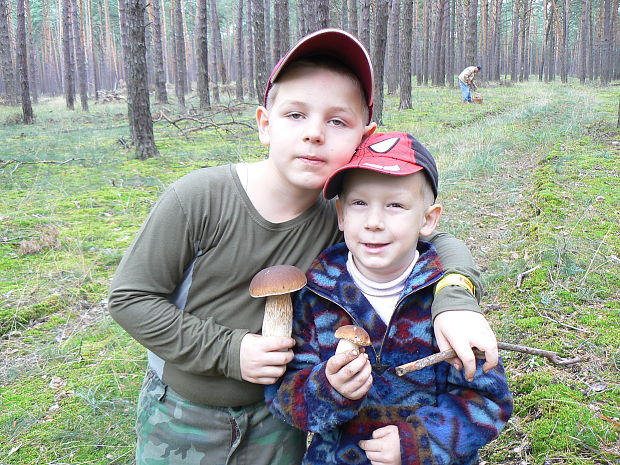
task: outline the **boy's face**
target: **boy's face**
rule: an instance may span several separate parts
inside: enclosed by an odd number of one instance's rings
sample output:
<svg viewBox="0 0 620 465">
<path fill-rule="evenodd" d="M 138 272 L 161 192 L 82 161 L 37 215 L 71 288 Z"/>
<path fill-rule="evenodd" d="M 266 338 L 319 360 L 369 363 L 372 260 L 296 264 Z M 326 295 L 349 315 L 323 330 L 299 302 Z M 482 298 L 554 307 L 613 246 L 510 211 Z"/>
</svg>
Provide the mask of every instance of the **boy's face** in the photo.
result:
<svg viewBox="0 0 620 465">
<path fill-rule="evenodd" d="M 387 282 L 397 278 L 405 271 L 414 258 L 419 234 L 428 235 L 435 229 L 443 208 L 437 204 L 430 205 L 432 200 L 426 190 L 424 174 L 420 172 L 405 176 L 393 176 L 362 169 L 352 169 L 347 174 L 342 195 L 337 201 L 337 206 L 340 230 L 344 232 L 345 241 L 353 256 L 355 264 L 364 276 L 376 282 Z"/>
<path fill-rule="evenodd" d="M 277 95 L 268 111 L 262 106 L 257 111 L 257 119 L 261 143 L 269 146 L 269 158 L 281 180 L 297 189 L 311 190 L 316 191 L 321 190 L 329 175 L 337 168 L 348 162 L 364 136 L 371 134 L 377 126 L 373 123 L 365 125 L 363 108 L 364 102 L 358 86 L 347 76 L 320 67 L 291 70 L 278 83 Z"/>
</svg>

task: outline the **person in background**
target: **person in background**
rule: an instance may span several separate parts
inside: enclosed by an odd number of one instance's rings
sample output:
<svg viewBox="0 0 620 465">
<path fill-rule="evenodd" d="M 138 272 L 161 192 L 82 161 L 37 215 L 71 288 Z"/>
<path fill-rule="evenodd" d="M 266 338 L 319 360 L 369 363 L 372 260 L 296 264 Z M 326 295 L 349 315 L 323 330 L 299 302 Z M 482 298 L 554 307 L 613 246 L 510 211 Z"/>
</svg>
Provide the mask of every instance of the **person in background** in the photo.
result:
<svg viewBox="0 0 620 465">
<path fill-rule="evenodd" d="M 512 414 L 513 402 L 501 364 L 485 374 L 479 361 L 476 375 L 471 382 L 446 362 L 400 376 L 396 372 L 397 366 L 431 355 L 439 349 L 433 336 L 431 308 L 434 284 L 443 277 L 444 271 L 434 245 L 418 239 L 434 232 L 443 208 L 437 203 L 438 175 L 434 159 L 421 143 L 405 132 L 382 133 L 375 133 L 366 139 L 348 164 L 336 170 L 327 182 L 324 192 L 327 199 L 337 195 L 338 220 L 346 242 L 332 246 L 320 254 L 306 274 L 308 283 L 297 295 L 294 304 L 293 335 L 296 341 L 295 356 L 278 385 L 266 387 L 266 400 L 272 412 L 286 422 L 314 435 L 303 461 L 304 465 L 421 464 L 470 465 L 477 463 L 479 449 L 497 436 Z M 338 352 L 338 337 L 350 324 L 363 328 L 369 336 L 364 353 L 357 348 Z"/>
<path fill-rule="evenodd" d="M 477 73 L 481 70 L 481 66 L 471 66 L 467 67 L 459 74 L 458 78 L 462 93 L 463 101 L 465 103 L 472 103 L 472 98 L 471 91 L 477 90 L 477 86 L 475 82 L 475 77 Z"/>
<path fill-rule="evenodd" d="M 265 88 L 264 104 L 256 109 L 259 141 L 270 149 L 267 159 L 256 162 L 214 166 L 192 172 L 172 184 L 160 197 L 119 265 L 109 294 L 109 311 L 114 320 L 148 350 L 148 365 L 137 408 L 136 464 L 297 464 L 305 451 L 305 434 L 273 417 L 264 402 L 264 387 L 277 381 L 293 357 L 293 338 L 260 335 L 265 303 L 248 295 L 249 282 L 259 270 L 278 264 L 294 265 L 305 271 L 320 251 L 341 240 L 334 203 L 319 196 L 332 171 L 347 163 L 362 140 L 376 130 L 372 118 L 374 75 L 367 51 L 355 37 L 338 29 L 325 29 L 302 38 L 275 66 Z M 468 377 L 475 374 L 474 346 L 486 352 L 488 369 L 497 363 L 497 341 L 476 302 L 481 293 L 478 272 L 466 246 L 449 234 L 439 233 L 428 239 L 436 245 L 444 267 L 453 273 L 439 288 L 432 308 L 436 313 L 434 329 L 445 348 L 454 347 Z"/>
</svg>

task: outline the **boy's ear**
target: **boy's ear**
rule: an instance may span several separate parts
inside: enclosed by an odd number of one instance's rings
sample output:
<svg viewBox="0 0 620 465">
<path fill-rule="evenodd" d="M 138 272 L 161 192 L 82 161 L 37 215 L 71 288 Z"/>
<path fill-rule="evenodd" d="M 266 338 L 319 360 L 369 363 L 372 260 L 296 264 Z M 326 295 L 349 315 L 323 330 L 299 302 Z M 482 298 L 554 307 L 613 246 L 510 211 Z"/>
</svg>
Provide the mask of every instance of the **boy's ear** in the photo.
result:
<svg viewBox="0 0 620 465">
<path fill-rule="evenodd" d="M 256 111 L 256 118 L 259 134 L 259 139 L 262 144 L 266 146 L 270 145 L 269 128 L 269 113 L 267 109 L 263 106 L 259 106 Z"/>
<path fill-rule="evenodd" d="M 363 139 L 367 138 L 369 136 L 375 132 L 377 128 L 377 124 L 374 122 L 372 122 L 365 126 L 364 131 Z"/>
<path fill-rule="evenodd" d="M 427 208 L 424 214 L 424 222 L 420 230 L 420 235 L 427 236 L 431 234 L 436 228 L 438 226 L 441 215 L 443 208 L 440 204 L 434 204 Z"/>
<path fill-rule="evenodd" d="M 343 231 L 343 224 L 344 222 L 343 213 L 341 200 L 338 197 L 336 200 L 336 207 L 338 219 L 338 224 L 340 232 L 341 231 Z"/>
</svg>

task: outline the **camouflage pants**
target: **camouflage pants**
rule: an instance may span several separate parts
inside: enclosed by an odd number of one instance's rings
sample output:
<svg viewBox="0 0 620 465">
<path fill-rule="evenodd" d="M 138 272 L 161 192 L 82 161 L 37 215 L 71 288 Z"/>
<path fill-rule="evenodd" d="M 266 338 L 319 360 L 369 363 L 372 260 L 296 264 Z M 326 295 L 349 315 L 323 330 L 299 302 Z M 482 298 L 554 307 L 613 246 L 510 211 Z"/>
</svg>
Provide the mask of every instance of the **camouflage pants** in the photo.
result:
<svg viewBox="0 0 620 465">
<path fill-rule="evenodd" d="M 136 465 L 296 465 L 300 463 L 305 451 L 306 434 L 291 427 L 271 415 L 264 402 L 237 408 L 217 407 L 195 404 L 185 399 L 166 386 L 153 371 L 148 370 L 140 395 L 136 428 L 137 436 Z"/>
</svg>

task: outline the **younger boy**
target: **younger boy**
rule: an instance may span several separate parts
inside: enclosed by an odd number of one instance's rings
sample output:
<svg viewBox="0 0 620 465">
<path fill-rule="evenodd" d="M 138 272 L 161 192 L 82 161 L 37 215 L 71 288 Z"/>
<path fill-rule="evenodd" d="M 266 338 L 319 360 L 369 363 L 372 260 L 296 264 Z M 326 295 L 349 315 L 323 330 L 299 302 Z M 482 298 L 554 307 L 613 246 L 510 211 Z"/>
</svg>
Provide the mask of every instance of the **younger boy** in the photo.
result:
<svg viewBox="0 0 620 465">
<path fill-rule="evenodd" d="M 303 462 L 308 465 L 353 464 L 476 464 L 478 449 L 496 437 L 512 414 L 512 400 L 501 365 L 485 375 L 480 361 L 474 381 L 468 382 L 461 373 L 445 362 L 399 377 L 394 367 L 432 354 L 438 350 L 432 327 L 431 309 L 434 285 L 444 274 L 434 246 L 418 240 L 418 235 L 431 235 L 439 220 L 443 208 L 436 202 L 438 179 L 437 168 L 431 155 L 417 140 L 405 133 L 372 134 L 365 140 L 349 163 L 335 171 L 325 185 L 325 197 L 337 196 L 338 225 L 344 233 L 345 242 L 332 246 L 319 255 L 307 272 L 308 284 L 296 297 L 293 329 L 295 357 L 278 385 L 266 387 L 266 398 L 272 412 L 294 426 L 315 433 Z M 333 333 L 342 325 L 357 325 L 369 332 L 371 343 L 364 352 L 335 353 L 338 342 Z"/>
<path fill-rule="evenodd" d="M 342 30 L 326 29 L 302 38 L 277 64 L 266 87 L 265 104 L 256 110 L 260 141 L 269 147 L 269 158 L 253 163 L 211 167 L 195 171 L 177 181 L 163 193 L 121 262 L 111 286 L 109 309 L 113 318 L 148 350 L 148 368 L 138 404 L 136 464 L 225 464 L 282 465 L 299 463 L 305 448 L 305 434 L 271 416 L 264 402 L 263 386 L 276 382 L 292 358 L 293 338 L 261 336 L 264 302 L 249 295 L 248 287 L 253 276 L 262 269 L 276 264 L 290 264 L 305 270 L 321 250 L 340 241 L 335 207 L 319 195 L 331 172 L 348 162 L 358 144 L 377 127 L 371 122 L 373 98 L 372 66 L 366 51 L 358 40 Z M 469 311 L 447 311 L 435 318 L 455 351 L 473 357 L 470 344 L 497 354 L 494 337 L 482 315 Z M 449 235 L 437 235 L 433 239 L 453 271 L 462 272 L 474 280 L 478 273 L 465 246 Z M 439 290 L 437 300 L 443 299 L 443 310 L 475 310 L 477 303 L 471 292 L 456 285 Z"/>
</svg>

